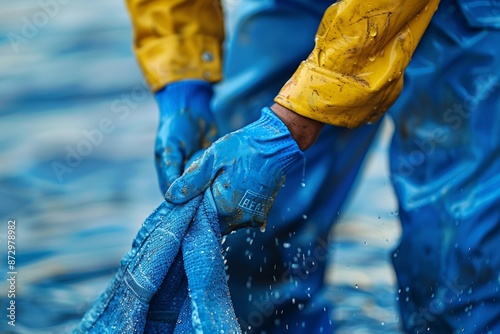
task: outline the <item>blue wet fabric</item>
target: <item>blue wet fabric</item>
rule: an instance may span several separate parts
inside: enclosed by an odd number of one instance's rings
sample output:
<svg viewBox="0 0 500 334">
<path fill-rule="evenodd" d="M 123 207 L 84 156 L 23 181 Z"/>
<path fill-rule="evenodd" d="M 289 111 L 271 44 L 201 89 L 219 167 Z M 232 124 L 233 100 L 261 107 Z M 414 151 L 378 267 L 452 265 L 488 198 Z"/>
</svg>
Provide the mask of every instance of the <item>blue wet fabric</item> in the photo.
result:
<svg viewBox="0 0 500 334">
<path fill-rule="evenodd" d="M 458 0 L 457 2 L 470 27 L 475 28 L 500 29 L 500 2 L 493 0 L 480 1 L 476 0 Z"/>
<path fill-rule="evenodd" d="M 139 231 L 132 245 L 132 249 L 122 259 L 120 267 L 110 284 L 84 316 L 75 333 L 241 333 L 240 328 L 236 319 L 227 284 L 221 246 L 221 236 L 211 193 L 201 195 L 182 205 L 174 206 L 164 202 L 148 217 Z"/>
</svg>

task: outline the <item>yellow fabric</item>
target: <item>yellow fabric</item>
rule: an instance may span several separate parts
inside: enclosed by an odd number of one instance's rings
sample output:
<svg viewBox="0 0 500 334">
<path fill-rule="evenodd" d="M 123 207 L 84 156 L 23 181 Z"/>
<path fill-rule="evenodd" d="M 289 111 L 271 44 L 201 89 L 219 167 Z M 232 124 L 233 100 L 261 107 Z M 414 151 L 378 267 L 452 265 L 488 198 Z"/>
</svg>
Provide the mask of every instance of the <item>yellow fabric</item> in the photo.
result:
<svg viewBox="0 0 500 334">
<path fill-rule="evenodd" d="M 301 63 L 294 75 L 283 87 L 275 99 L 277 103 L 306 117 L 337 126 L 354 127 L 377 120 L 394 102 L 398 97 L 403 85 L 403 73 L 434 12 L 437 8 L 439 0 L 374 0 L 368 1 L 343 0 L 327 8 L 317 33 L 315 47 L 307 60 Z"/>
<path fill-rule="evenodd" d="M 183 79 L 202 79 L 212 82 L 221 80 L 221 51 L 224 35 L 223 16 L 220 1 L 212 0 L 127 0 L 127 4 L 132 20 L 134 31 L 134 50 L 140 66 L 151 89 L 156 92 L 168 83 Z"/>
</svg>

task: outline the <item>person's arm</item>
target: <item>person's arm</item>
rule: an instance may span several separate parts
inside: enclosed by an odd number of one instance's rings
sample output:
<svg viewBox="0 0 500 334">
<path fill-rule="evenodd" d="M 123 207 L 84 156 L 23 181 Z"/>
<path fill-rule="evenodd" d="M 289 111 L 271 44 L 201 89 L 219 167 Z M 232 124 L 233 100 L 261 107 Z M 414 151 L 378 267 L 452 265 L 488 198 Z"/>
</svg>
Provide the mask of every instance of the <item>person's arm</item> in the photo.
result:
<svg viewBox="0 0 500 334">
<path fill-rule="evenodd" d="M 290 110 L 276 103 L 269 108 L 284 122 L 290 132 L 292 137 L 297 143 L 300 149 L 303 151 L 307 150 L 316 140 L 320 133 L 324 123 L 315 120 L 301 115 Z"/>
<path fill-rule="evenodd" d="M 218 82 L 221 78 L 222 42 L 224 38 L 223 14 L 219 0 L 127 0 L 127 4 L 132 21 L 134 36 L 134 51 L 145 77 L 151 88 L 155 92 L 171 82 L 188 79 L 198 79 L 210 82 Z"/>
<path fill-rule="evenodd" d="M 308 58 L 302 62 L 295 73 L 283 87 L 275 99 L 276 103 L 272 108 L 288 127 L 302 149 L 309 147 L 319 134 L 322 122 L 338 126 L 353 127 L 375 121 L 386 112 L 398 97 L 403 85 L 403 73 L 410 60 L 438 5 L 439 0 L 417 0 L 413 1 L 399 0 L 353 1 L 343 0 L 329 7 L 322 20 L 316 36 L 316 45 Z"/>
<path fill-rule="evenodd" d="M 185 164 L 201 149 L 208 147 L 218 136 L 210 104 L 213 93 L 212 83 L 221 80 L 221 46 L 224 36 L 223 18 L 220 0 L 126 0 L 132 20 L 134 35 L 134 51 L 140 66 L 158 104 L 160 117 L 155 146 L 155 162 L 160 190 L 164 194 L 168 187 L 184 170 Z"/>
</svg>

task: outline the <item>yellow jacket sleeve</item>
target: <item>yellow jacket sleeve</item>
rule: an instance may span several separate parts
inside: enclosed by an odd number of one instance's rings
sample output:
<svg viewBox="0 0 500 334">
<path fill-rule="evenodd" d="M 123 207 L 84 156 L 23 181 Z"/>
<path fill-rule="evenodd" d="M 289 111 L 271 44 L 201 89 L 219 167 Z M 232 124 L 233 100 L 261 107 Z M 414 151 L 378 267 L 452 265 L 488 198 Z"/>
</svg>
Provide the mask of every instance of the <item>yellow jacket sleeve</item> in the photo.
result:
<svg viewBox="0 0 500 334">
<path fill-rule="evenodd" d="M 131 15 L 134 32 L 134 50 L 140 66 L 151 89 L 156 91 L 173 81 L 184 79 L 202 79 L 212 82 L 221 80 L 221 52 L 224 36 L 223 15 L 220 1 L 216 0 L 127 0 L 127 6 Z"/>
<path fill-rule="evenodd" d="M 410 60 L 415 49 L 438 6 L 439 0 L 375 0 L 369 1 L 343 0 L 327 8 L 317 33 L 315 48 L 306 60 L 302 62 L 292 77 L 282 88 L 275 100 L 279 104 L 306 117 L 337 126 L 354 127 L 370 122 L 374 122 L 392 105 L 399 95 L 403 84 L 403 73 Z"/>
</svg>

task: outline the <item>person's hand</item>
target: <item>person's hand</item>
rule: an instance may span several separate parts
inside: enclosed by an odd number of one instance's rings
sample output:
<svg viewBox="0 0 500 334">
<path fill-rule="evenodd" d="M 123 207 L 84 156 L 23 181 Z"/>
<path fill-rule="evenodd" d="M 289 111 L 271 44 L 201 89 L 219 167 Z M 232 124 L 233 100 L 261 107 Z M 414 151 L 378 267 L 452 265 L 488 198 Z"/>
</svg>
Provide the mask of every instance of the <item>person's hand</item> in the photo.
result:
<svg viewBox="0 0 500 334">
<path fill-rule="evenodd" d="M 165 194 L 166 201 L 175 204 L 184 203 L 197 196 L 210 187 L 218 215 L 222 233 L 226 234 L 241 227 L 263 227 L 277 193 L 284 182 L 284 175 L 291 166 L 302 157 L 302 152 L 286 126 L 269 108 L 264 108 L 259 120 L 241 129 L 231 133 L 219 139 L 206 150 L 203 155 L 189 165 L 183 175 L 174 182 Z"/>
<path fill-rule="evenodd" d="M 181 175 L 187 162 L 201 149 L 208 147 L 217 137 L 217 131 L 210 107 L 210 103 L 213 93 L 211 84 L 200 80 L 186 80 L 172 83 L 154 94 L 159 106 L 160 114 L 160 119 L 155 148 L 155 161 L 160 189 L 164 195 L 171 183 Z"/>
</svg>

